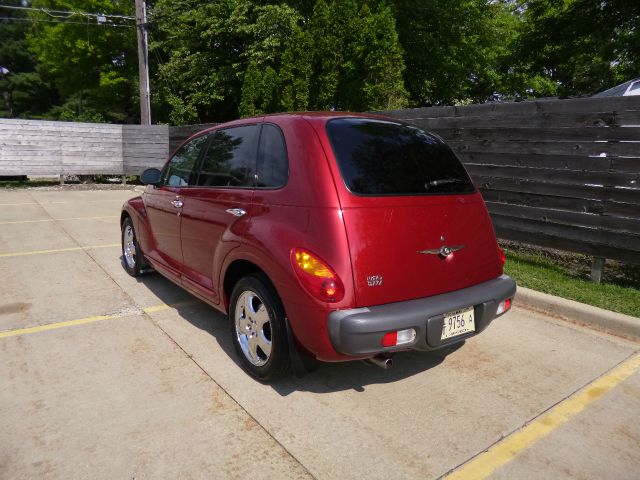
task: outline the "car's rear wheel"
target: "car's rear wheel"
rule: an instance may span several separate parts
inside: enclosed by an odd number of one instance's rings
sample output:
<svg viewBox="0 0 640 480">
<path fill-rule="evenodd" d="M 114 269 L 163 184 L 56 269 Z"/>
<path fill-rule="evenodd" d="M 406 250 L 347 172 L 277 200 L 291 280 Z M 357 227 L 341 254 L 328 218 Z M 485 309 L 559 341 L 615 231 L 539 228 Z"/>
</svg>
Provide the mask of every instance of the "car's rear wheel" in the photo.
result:
<svg viewBox="0 0 640 480">
<path fill-rule="evenodd" d="M 147 267 L 139 248 L 135 231 L 132 220 L 128 217 L 122 223 L 121 241 L 122 247 L 122 262 L 124 267 L 128 274 L 135 277 L 143 273 L 144 269 Z"/>
<path fill-rule="evenodd" d="M 255 378 L 264 382 L 270 381 L 281 376 L 287 371 L 289 364 L 289 356 L 286 332 L 284 311 L 278 296 L 265 278 L 261 275 L 250 275 L 239 280 L 232 292 L 230 300 L 229 316 L 233 343 L 245 370 Z"/>
</svg>

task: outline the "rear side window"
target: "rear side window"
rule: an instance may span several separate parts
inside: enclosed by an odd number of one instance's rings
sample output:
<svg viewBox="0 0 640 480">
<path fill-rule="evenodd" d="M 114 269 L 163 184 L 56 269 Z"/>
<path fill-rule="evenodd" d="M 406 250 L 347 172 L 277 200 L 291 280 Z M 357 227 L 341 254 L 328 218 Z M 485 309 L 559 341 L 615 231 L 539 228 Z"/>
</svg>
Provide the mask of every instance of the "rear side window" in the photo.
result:
<svg viewBox="0 0 640 480">
<path fill-rule="evenodd" d="M 476 190 L 464 168 L 450 148 L 438 138 L 415 127 L 387 121 L 357 118 L 339 118 L 327 122 L 327 132 L 344 181 L 348 189 L 353 193 L 361 195 L 415 195 L 471 193 Z"/>
<path fill-rule="evenodd" d="M 197 186 L 252 187 L 254 183 L 256 160 L 258 125 L 248 125 L 219 130 L 210 134 L 211 142 L 203 159 L 197 182 Z"/>
<path fill-rule="evenodd" d="M 288 163 L 287 152 L 283 135 L 280 129 L 274 125 L 270 124 L 264 124 L 261 132 L 258 157 L 257 172 L 257 186 L 264 188 L 279 188 L 283 186 L 287 183 L 288 175 Z"/>
</svg>

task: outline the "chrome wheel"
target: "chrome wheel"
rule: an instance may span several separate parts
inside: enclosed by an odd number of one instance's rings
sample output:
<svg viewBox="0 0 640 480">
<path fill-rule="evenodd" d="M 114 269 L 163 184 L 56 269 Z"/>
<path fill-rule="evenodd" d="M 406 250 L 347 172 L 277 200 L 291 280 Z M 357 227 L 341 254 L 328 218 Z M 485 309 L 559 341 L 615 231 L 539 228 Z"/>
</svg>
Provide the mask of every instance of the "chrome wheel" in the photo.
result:
<svg viewBox="0 0 640 480">
<path fill-rule="evenodd" d="M 127 264 L 128 268 L 133 269 L 136 267 L 136 252 L 135 237 L 134 233 L 133 228 L 129 223 L 125 227 L 123 235 L 123 255 Z"/>
<path fill-rule="evenodd" d="M 272 327 L 270 317 L 263 301 L 254 291 L 246 290 L 238 296 L 235 307 L 235 329 L 238 342 L 243 354 L 250 363 L 257 367 L 265 365 L 268 361 L 271 355 L 272 347 Z"/>
</svg>

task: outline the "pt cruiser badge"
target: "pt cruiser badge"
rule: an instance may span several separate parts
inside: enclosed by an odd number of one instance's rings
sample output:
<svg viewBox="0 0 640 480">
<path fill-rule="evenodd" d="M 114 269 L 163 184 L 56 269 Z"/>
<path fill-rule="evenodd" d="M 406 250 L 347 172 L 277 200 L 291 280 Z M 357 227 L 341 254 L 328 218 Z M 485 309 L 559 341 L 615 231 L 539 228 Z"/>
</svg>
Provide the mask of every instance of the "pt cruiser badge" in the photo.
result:
<svg viewBox="0 0 640 480">
<path fill-rule="evenodd" d="M 438 249 L 434 249 L 417 251 L 417 253 L 422 254 L 431 254 L 438 255 L 442 258 L 446 258 L 454 252 L 461 250 L 465 245 L 447 246 L 445 245 Z"/>
</svg>

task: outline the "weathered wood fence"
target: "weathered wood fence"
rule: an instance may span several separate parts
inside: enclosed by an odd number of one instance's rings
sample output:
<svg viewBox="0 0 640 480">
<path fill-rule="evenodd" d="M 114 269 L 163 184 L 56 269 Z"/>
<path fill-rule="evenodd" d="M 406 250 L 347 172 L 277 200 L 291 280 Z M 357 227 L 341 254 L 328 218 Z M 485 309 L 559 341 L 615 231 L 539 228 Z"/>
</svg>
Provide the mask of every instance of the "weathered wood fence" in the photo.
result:
<svg viewBox="0 0 640 480">
<path fill-rule="evenodd" d="M 439 107 L 394 111 L 385 113 L 439 134 L 452 145 L 481 190 L 492 216 L 499 238 L 507 239 L 640 264 L 640 97 L 596 98 L 479 105 L 459 107 Z"/>
<path fill-rule="evenodd" d="M 607 258 L 640 264 L 640 97 L 559 100 L 400 110 L 383 113 L 438 133 L 452 145 L 481 190 L 491 213 L 498 235 L 502 238 L 592 255 L 597 259 Z M 196 125 L 181 127 L 154 126 L 150 127 L 13 120 L 0 120 L 0 175 L 73 174 L 139 174 L 145 167 L 162 165 L 171 151 L 193 133 L 210 125 Z"/>
<path fill-rule="evenodd" d="M 166 161 L 169 152 L 168 143 L 168 126 L 115 125 L 107 124 L 0 119 L 0 175 L 139 175 L 143 169 L 150 165 L 160 166 Z"/>
</svg>

